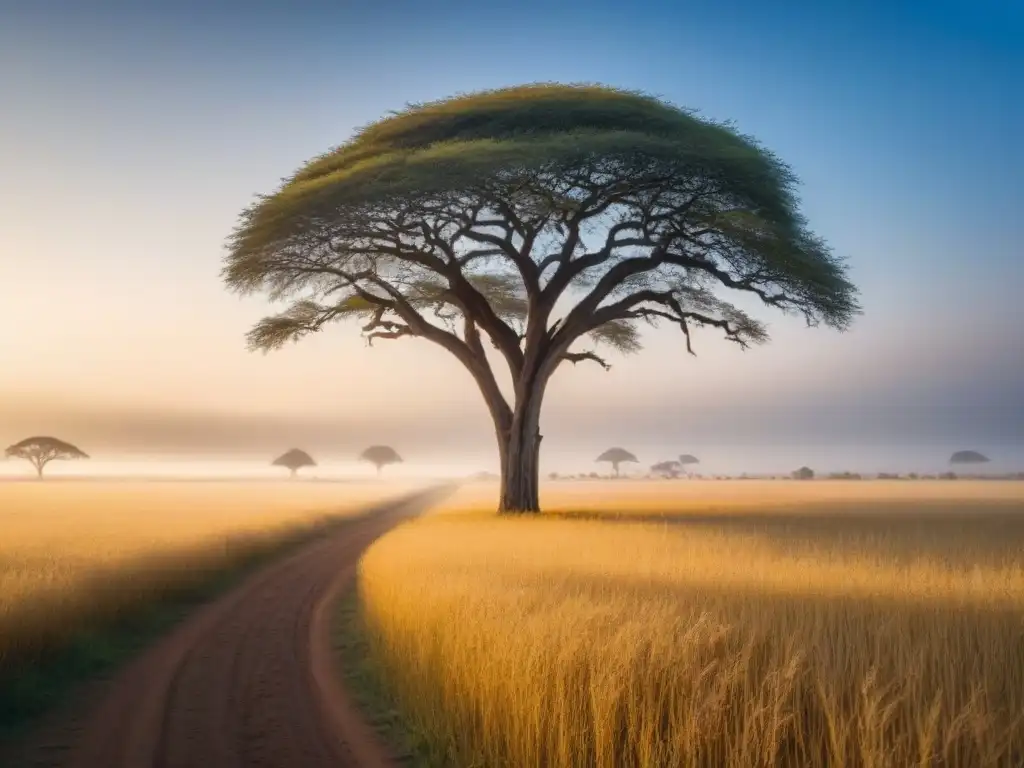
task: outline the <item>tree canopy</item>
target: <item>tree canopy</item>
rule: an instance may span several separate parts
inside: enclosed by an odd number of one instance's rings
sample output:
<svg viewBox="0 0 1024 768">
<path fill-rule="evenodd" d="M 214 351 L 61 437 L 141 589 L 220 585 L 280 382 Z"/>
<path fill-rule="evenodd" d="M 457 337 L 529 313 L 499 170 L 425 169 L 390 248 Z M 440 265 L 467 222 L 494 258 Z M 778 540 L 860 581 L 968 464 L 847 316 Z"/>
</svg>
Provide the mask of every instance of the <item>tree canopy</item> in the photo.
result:
<svg viewBox="0 0 1024 768">
<path fill-rule="evenodd" d="M 608 364 L 601 346 L 627 353 L 639 351 L 643 324 L 669 323 L 679 329 L 690 353 L 692 329 L 710 327 L 742 347 L 767 341 L 767 327 L 731 299 L 744 294 L 769 307 L 803 316 L 807 323 L 845 329 L 860 309 L 844 263 L 808 227 L 797 206 L 795 176 L 775 155 L 730 127 L 640 93 L 597 86 L 538 84 L 482 92 L 409 107 L 360 130 L 352 139 L 314 159 L 244 211 L 231 237 L 223 275 L 228 286 L 242 294 L 261 292 L 288 306 L 257 323 L 248 336 L 251 347 L 268 351 L 341 320 L 358 319 L 366 340 L 424 337 L 457 357 L 474 377 L 494 420 L 502 467 L 502 508 L 536 510 L 540 408 L 547 381 L 562 361 Z M 509 403 L 484 349 L 487 340 L 507 367 L 513 400 Z"/>
<path fill-rule="evenodd" d="M 37 476 L 42 480 L 44 467 L 51 461 L 58 460 L 89 459 L 88 455 L 73 444 L 49 436 L 33 436 L 25 439 L 8 447 L 5 452 L 6 457 L 24 459 L 30 462 L 37 471 Z"/>
<path fill-rule="evenodd" d="M 384 445 L 375 445 L 367 448 L 360 454 L 360 459 L 366 461 L 375 465 L 379 474 L 383 467 L 391 464 L 402 463 L 402 459 L 396 451 L 392 447 Z"/>
<path fill-rule="evenodd" d="M 623 463 L 639 463 L 637 457 L 629 451 L 619 447 L 612 447 L 602 453 L 595 461 L 600 462 L 607 462 L 612 464 L 615 474 L 619 475 L 619 465 Z"/>
<path fill-rule="evenodd" d="M 298 470 L 304 467 L 316 466 L 315 460 L 306 452 L 297 448 L 293 448 L 284 453 L 272 462 L 272 466 L 277 466 L 284 467 L 290 470 L 294 477 Z"/>
<path fill-rule="evenodd" d="M 666 477 L 677 478 L 682 468 L 681 462 L 674 460 L 667 460 L 652 465 L 650 469 L 652 473 Z"/>
<path fill-rule="evenodd" d="M 700 463 L 698 458 L 690 454 L 683 454 L 679 456 L 679 464 L 684 465 L 695 464 Z"/>
<path fill-rule="evenodd" d="M 990 461 L 988 457 L 976 451 L 970 450 L 961 450 L 952 454 L 949 461 L 954 464 L 973 463 L 986 463 Z"/>
</svg>

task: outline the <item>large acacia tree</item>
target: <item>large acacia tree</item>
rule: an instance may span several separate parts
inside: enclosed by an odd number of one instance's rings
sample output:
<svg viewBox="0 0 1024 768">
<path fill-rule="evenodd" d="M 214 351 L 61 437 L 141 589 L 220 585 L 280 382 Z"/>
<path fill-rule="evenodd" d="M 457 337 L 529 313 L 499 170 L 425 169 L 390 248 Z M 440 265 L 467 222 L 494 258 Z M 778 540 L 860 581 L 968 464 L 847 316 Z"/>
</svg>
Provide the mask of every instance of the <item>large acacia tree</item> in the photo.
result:
<svg viewBox="0 0 1024 768">
<path fill-rule="evenodd" d="M 595 345 L 603 344 L 627 353 L 639 350 L 642 324 L 670 323 L 680 329 L 689 352 L 693 327 L 711 327 L 742 347 L 768 339 L 764 325 L 728 300 L 728 294 L 747 294 L 776 309 L 802 315 L 808 323 L 844 329 L 859 310 L 844 264 L 807 226 L 798 209 L 793 174 L 777 157 L 732 129 L 642 94 L 591 86 L 532 85 L 473 94 L 407 108 L 359 131 L 351 140 L 313 160 L 245 210 L 231 238 L 224 273 L 228 286 L 242 293 L 260 292 L 290 305 L 257 323 L 248 336 L 252 348 L 269 350 L 319 330 L 334 321 L 358 318 L 367 340 L 421 337 L 452 353 L 475 379 L 493 419 L 501 461 L 501 511 L 537 511 L 541 405 L 550 378 L 563 361 L 608 364 Z"/>
</svg>

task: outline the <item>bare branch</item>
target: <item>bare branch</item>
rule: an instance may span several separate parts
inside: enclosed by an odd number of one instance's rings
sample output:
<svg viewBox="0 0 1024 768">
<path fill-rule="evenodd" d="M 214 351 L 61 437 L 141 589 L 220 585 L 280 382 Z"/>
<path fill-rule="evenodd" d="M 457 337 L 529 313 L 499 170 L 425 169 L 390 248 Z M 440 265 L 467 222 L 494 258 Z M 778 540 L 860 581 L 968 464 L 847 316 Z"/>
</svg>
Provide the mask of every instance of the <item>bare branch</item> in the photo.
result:
<svg viewBox="0 0 1024 768">
<path fill-rule="evenodd" d="M 611 365 L 592 351 L 584 352 L 564 352 L 561 358 L 575 364 L 586 361 L 591 361 L 596 363 L 602 367 L 606 371 L 611 369 Z"/>
</svg>

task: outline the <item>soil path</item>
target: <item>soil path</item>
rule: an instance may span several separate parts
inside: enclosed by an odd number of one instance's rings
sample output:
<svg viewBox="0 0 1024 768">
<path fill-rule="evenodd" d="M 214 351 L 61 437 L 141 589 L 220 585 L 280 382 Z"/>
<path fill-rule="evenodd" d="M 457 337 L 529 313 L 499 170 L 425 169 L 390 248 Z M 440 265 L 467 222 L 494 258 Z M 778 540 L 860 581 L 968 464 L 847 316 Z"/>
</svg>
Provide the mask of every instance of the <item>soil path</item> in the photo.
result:
<svg viewBox="0 0 1024 768">
<path fill-rule="evenodd" d="M 75 733 L 57 738 L 70 746 L 54 763 L 52 751 L 47 763 L 76 768 L 305 768 L 336 767 L 381 768 L 395 763 L 339 684 L 329 633 L 330 615 L 335 596 L 353 580 L 360 555 L 379 536 L 403 520 L 416 515 L 449 492 L 447 488 L 436 488 L 381 505 L 362 517 L 342 525 L 336 532 L 265 568 L 222 597 L 202 607 L 119 673 L 81 722 L 66 726 Z"/>
</svg>

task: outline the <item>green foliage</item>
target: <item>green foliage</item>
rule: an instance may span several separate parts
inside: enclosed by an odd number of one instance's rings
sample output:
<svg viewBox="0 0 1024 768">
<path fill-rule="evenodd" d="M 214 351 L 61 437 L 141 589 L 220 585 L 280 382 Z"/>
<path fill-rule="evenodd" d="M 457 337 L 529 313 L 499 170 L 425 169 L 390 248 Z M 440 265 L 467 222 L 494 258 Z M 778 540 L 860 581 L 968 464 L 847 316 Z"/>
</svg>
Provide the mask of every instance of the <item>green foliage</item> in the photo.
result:
<svg viewBox="0 0 1024 768">
<path fill-rule="evenodd" d="M 626 354 L 638 352 L 641 348 L 640 333 L 634 322 L 623 320 L 613 320 L 603 324 L 591 331 L 590 336 L 597 342 L 606 344 L 620 352 Z"/>
</svg>

